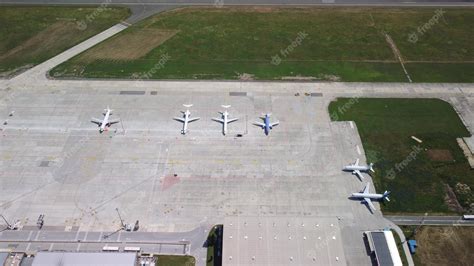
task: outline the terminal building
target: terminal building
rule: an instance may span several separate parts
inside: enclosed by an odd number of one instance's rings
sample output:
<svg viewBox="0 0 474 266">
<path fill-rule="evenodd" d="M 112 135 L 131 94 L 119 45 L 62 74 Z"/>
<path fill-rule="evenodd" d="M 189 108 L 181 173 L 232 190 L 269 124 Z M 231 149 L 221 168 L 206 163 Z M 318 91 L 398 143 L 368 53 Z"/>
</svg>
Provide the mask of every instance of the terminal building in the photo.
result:
<svg viewBox="0 0 474 266">
<path fill-rule="evenodd" d="M 347 265 L 344 253 L 339 224 L 337 218 L 304 218 L 282 217 L 226 217 L 223 226 L 223 242 L 222 266 L 241 265 L 254 265 L 263 266 L 286 265 Z"/>
<path fill-rule="evenodd" d="M 367 239 L 372 257 L 376 265 L 385 266 L 402 266 L 402 263 L 400 255 L 398 251 L 397 245 L 393 235 L 392 231 L 388 230 L 381 231 L 367 231 L 363 233 L 367 238 Z"/>
</svg>

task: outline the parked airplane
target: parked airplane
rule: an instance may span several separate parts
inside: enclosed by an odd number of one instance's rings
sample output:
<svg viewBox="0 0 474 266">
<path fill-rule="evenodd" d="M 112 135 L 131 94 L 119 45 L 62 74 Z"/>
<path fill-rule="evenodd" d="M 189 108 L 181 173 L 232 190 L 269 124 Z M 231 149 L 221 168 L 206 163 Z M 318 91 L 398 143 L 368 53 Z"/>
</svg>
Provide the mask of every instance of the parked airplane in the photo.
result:
<svg viewBox="0 0 474 266">
<path fill-rule="evenodd" d="M 107 109 L 104 109 L 104 114 L 103 112 L 104 118 L 101 120 L 96 118 L 92 118 L 91 122 L 92 122 L 98 125 L 99 127 L 99 132 L 101 133 L 104 131 L 113 124 L 120 122 L 118 119 L 110 120 L 110 115 L 112 115 L 112 110 L 107 107 Z"/>
<path fill-rule="evenodd" d="M 229 113 L 226 111 L 223 112 L 218 112 L 222 115 L 222 119 L 216 118 L 212 118 L 212 120 L 219 122 L 223 124 L 223 135 L 226 135 L 227 131 L 227 127 L 228 123 L 230 123 L 238 120 L 238 118 L 228 119 Z M 222 105 L 222 107 L 227 109 L 228 108 L 232 106 L 228 105 Z"/>
<path fill-rule="evenodd" d="M 279 124 L 279 121 L 277 121 L 273 123 L 270 122 L 270 118 L 271 114 L 270 113 L 266 113 L 261 119 L 263 119 L 264 123 L 260 122 L 256 122 L 253 124 L 261 127 L 264 129 L 265 135 L 268 135 L 271 129 L 275 126 Z"/>
<path fill-rule="evenodd" d="M 368 205 L 372 213 L 376 210 L 371 200 L 381 200 L 381 201 L 385 200 L 390 201 L 388 197 L 390 193 L 389 191 L 386 191 L 382 194 L 376 194 L 370 193 L 370 182 L 368 182 L 362 191 L 358 193 L 352 193 L 352 198 L 361 199 Z"/>
<path fill-rule="evenodd" d="M 183 123 L 183 128 L 181 132 L 184 136 L 188 131 L 188 123 L 195 121 L 200 119 L 200 117 L 190 118 L 190 113 L 189 109 L 185 110 L 187 111 L 181 111 L 183 114 L 183 118 L 175 117 L 174 119 Z M 183 104 L 184 107 L 189 108 L 192 107 L 192 104 Z"/>
<path fill-rule="evenodd" d="M 366 172 L 366 173 L 370 171 L 373 172 L 375 172 L 373 168 L 373 163 L 368 164 L 370 165 L 364 166 L 359 165 L 359 159 L 356 159 L 355 163 L 348 165 L 343 168 L 343 171 L 350 171 L 355 175 L 362 181 L 362 179 L 364 179 L 362 172 Z"/>
</svg>

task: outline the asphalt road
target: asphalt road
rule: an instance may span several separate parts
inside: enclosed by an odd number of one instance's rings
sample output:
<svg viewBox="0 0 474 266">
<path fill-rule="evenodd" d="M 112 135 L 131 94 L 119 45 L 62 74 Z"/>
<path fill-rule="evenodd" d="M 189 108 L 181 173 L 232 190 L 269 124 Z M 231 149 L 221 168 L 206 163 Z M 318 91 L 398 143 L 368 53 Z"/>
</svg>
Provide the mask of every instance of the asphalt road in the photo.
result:
<svg viewBox="0 0 474 266">
<path fill-rule="evenodd" d="M 157 13 L 183 6 L 214 6 L 218 8 L 228 5 L 235 5 L 264 6 L 268 5 L 283 6 L 325 6 L 329 5 L 346 6 L 410 6 L 414 7 L 419 6 L 431 6 L 435 7 L 439 6 L 452 7 L 467 6 L 474 7 L 474 0 L 419 0 L 415 1 L 405 0 L 74 0 L 70 1 L 66 0 L 0 0 L 0 4 L 23 4 L 28 5 L 32 4 L 37 5 L 123 5 L 127 6 L 131 9 L 132 14 L 125 22 L 132 24 Z"/>
<path fill-rule="evenodd" d="M 223 6 L 221 5 L 293 5 L 291 6 L 300 5 L 379 5 L 412 6 L 442 6 L 457 6 L 474 5 L 474 0 L 418 0 L 414 1 L 404 0 L 173 0 L 91 0 L 75 0 L 71 1 L 61 0 L 1 0 L 0 3 L 5 4 L 67 4 L 71 5 L 84 4 L 101 4 L 106 3 L 110 4 L 139 5 L 157 5 L 161 6 L 165 5 L 176 6 L 209 5 Z"/>
<path fill-rule="evenodd" d="M 421 225 L 419 224 L 428 225 L 457 225 L 470 226 L 474 226 L 474 220 L 463 220 L 461 216 L 383 216 L 398 225 Z"/>
</svg>

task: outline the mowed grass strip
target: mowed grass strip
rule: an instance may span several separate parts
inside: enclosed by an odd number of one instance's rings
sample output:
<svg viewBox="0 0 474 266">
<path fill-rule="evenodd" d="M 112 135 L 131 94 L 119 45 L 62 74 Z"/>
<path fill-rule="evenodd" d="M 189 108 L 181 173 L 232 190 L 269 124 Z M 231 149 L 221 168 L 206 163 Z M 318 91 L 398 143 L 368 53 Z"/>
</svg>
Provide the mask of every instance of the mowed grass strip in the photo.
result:
<svg viewBox="0 0 474 266">
<path fill-rule="evenodd" d="M 0 76 L 6 76 L 11 75 L 22 69 L 33 66 L 44 61 L 86 39 L 108 28 L 129 16 L 129 10 L 126 8 L 105 8 L 85 7 L 81 8 L 73 7 L 50 7 L 28 6 L 15 7 L 11 6 L 2 6 L 0 9 L 0 37 Z M 80 21 L 85 22 L 86 28 L 77 26 Z"/>
<path fill-rule="evenodd" d="M 120 60 L 120 52 L 116 53 L 117 57 L 90 61 L 90 53 L 96 53 L 94 48 L 57 67 L 51 74 L 58 77 L 102 77 L 133 78 L 147 72 L 155 66 L 163 54 L 168 54 L 171 58 L 160 70 L 153 73 L 152 79 L 239 79 L 245 72 L 255 79 L 278 79 L 293 77 L 306 77 L 323 80 L 356 81 L 390 81 L 407 82 L 406 77 L 385 38 L 384 33 L 388 33 L 396 42 L 405 60 L 410 61 L 409 66 L 416 70 L 427 65 L 431 70 L 426 73 L 417 71 L 411 76 L 417 82 L 442 81 L 473 82 L 472 64 L 464 60 L 472 60 L 472 44 L 469 33 L 474 23 L 472 10 L 449 9 L 444 15 L 445 19 L 434 26 L 414 44 L 408 41 L 409 34 L 428 21 L 437 9 L 430 8 L 285 8 L 268 8 L 229 7 L 225 8 L 184 8 L 156 15 L 120 33 L 124 37 L 140 34 L 148 35 L 150 29 L 180 32 L 135 60 Z M 440 41 L 440 28 L 453 45 L 447 45 L 447 40 Z M 106 41 L 101 47 L 113 48 L 113 41 Z M 277 54 L 282 61 L 278 64 L 272 64 L 272 60 Z M 436 62 L 441 59 L 452 63 L 440 65 Z M 294 43 L 303 32 L 305 36 L 300 42 Z M 412 62 L 430 60 L 428 64 Z"/>
<path fill-rule="evenodd" d="M 392 191 L 391 201 L 382 206 L 384 213 L 444 213 L 468 211 L 474 199 L 472 190 L 466 189 L 465 185 L 474 190 L 474 171 L 471 171 L 468 163 L 457 143 L 455 138 L 471 136 L 449 103 L 436 99 L 371 99 L 365 98 L 357 99 L 341 98 L 329 104 L 329 111 L 332 118 L 341 121 L 355 121 L 359 132 L 368 161 L 375 163 L 375 172 L 373 179 L 378 193 L 387 190 Z M 423 141 L 420 145 L 410 137 L 415 136 Z M 456 204 L 456 199 L 464 210 L 460 210 Z"/>
<path fill-rule="evenodd" d="M 154 255 L 157 259 L 155 265 L 159 266 L 163 265 L 170 266 L 194 266 L 195 264 L 195 258 L 191 256 L 183 255 Z"/>
<path fill-rule="evenodd" d="M 137 59 L 145 55 L 154 48 L 175 35 L 178 31 L 171 30 L 149 29 L 142 29 L 139 31 L 132 32 L 126 35 L 122 35 L 114 37 L 107 43 L 100 44 L 94 49 L 84 54 L 81 59 L 87 62 L 92 62 L 96 60 L 132 60 Z"/>
</svg>

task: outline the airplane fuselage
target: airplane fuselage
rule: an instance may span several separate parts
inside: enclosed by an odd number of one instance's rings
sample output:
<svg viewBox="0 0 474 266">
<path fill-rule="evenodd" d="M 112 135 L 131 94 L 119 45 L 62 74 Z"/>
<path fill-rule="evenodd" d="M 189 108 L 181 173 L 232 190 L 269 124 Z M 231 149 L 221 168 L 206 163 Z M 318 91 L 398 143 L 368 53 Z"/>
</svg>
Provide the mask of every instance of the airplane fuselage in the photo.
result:
<svg viewBox="0 0 474 266">
<path fill-rule="evenodd" d="M 371 169 L 370 168 L 366 166 L 354 165 L 348 165 L 343 168 L 343 170 L 349 171 L 353 171 L 357 170 L 367 172 Z"/>
<path fill-rule="evenodd" d="M 227 111 L 222 114 L 223 122 L 223 133 L 225 136 L 227 132 L 228 118 L 228 113 Z"/>
<path fill-rule="evenodd" d="M 184 114 L 184 120 L 182 133 L 185 134 L 187 132 L 187 128 L 188 126 L 190 113 L 188 109 Z"/>
<path fill-rule="evenodd" d="M 268 135 L 272 127 L 271 125 L 270 118 L 268 115 L 265 115 L 264 120 L 264 131 L 265 135 Z"/>
<path fill-rule="evenodd" d="M 110 110 L 107 110 L 105 114 L 104 115 L 103 121 L 102 122 L 100 126 L 100 130 L 98 131 L 103 132 L 105 130 L 108 125 L 108 121 L 110 116 Z"/>
<path fill-rule="evenodd" d="M 364 193 L 352 193 L 352 197 L 357 198 L 364 198 L 377 199 L 375 200 L 382 199 L 384 197 L 383 194 Z"/>
</svg>

